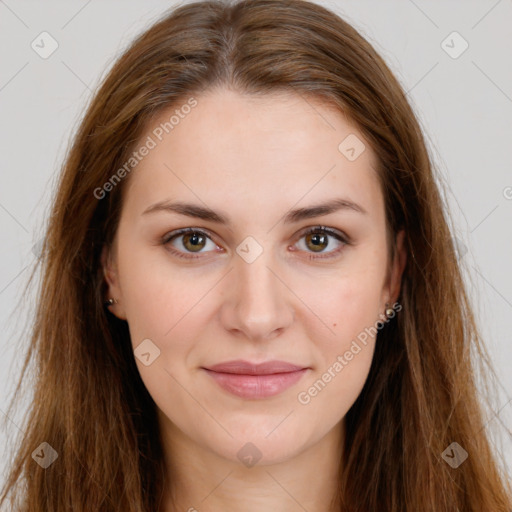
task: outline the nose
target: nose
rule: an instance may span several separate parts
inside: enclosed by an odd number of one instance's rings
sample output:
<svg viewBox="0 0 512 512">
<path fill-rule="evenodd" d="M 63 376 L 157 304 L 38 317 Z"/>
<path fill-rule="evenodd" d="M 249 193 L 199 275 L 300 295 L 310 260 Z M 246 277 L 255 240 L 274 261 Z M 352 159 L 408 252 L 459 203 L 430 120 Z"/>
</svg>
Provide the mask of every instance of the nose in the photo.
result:
<svg viewBox="0 0 512 512">
<path fill-rule="evenodd" d="M 247 262 L 242 258 L 235 258 L 233 270 L 229 273 L 228 280 L 225 285 L 227 290 L 224 301 L 222 305 L 221 320 L 226 329 L 237 335 L 254 341 L 271 339 L 286 330 L 293 322 L 294 318 L 293 299 L 294 295 L 286 285 L 268 251 L 264 251 L 252 264 Z"/>
</svg>

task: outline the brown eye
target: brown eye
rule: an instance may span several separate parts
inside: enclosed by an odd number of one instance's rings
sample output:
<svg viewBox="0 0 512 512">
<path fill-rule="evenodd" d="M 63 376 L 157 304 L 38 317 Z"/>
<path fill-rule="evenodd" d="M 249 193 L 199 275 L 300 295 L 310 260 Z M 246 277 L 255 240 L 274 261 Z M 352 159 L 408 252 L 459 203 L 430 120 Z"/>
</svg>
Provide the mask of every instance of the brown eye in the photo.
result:
<svg viewBox="0 0 512 512">
<path fill-rule="evenodd" d="M 322 226 L 318 226 L 309 229 L 301 235 L 299 242 L 303 242 L 304 247 L 300 247 L 301 243 L 298 243 L 300 250 L 307 253 L 307 258 L 312 260 L 317 259 L 323 259 L 332 258 L 338 256 L 345 246 L 350 244 L 349 238 L 341 232 L 333 229 Z M 314 253 L 318 254 L 317 257 Z"/>
<path fill-rule="evenodd" d="M 195 232 L 191 233 L 183 234 L 182 242 L 183 246 L 188 250 L 192 252 L 196 252 L 201 250 L 205 246 L 206 242 L 206 237 L 201 234 L 202 233 Z"/>
<path fill-rule="evenodd" d="M 179 257 L 191 259 L 202 257 L 206 253 L 215 251 L 218 246 L 214 243 L 209 234 L 201 230 L 190 228 L 186 228 L 172 232 L 163 237 L 161 242 L 163 245 L 168 246 L 169 251 Z M 211 247 L 207 247 L 209 243 Z"/>
<path fill-rule="evenodd" d="M 328 239 L 327 235 L 318 233 L 311 233 L 306 235 L 305 239 L 306 241 L 306 245 L 315 252 L 319 252 L 325 249 L 328 245 Z"/>
<path fill-rule="evenodd" d="M 169 251 L 180 258 L 191 259 L 200 258 L 204 253 L 215 252 L 219 249 L 208 233 L 202 230 L 190 228 L 186 228 L 180 230 L 174 231 L 163 237 L 161 243 L 168 247 Z M 306 252 L 307 258 L 312 259 L 332 258 L 338 256 L 345 246 L 350 244 L 349 238 L 343 233 L 333 229 L 321 226 L 317 226 L 307 230 L 300 238 L 299 242 L 305 241 L 304 247 L 299 247 L 300 252 Z M 211 245 L 210 250 L 202 250 L 207 248 L 209 242 Z"/>
</svg>

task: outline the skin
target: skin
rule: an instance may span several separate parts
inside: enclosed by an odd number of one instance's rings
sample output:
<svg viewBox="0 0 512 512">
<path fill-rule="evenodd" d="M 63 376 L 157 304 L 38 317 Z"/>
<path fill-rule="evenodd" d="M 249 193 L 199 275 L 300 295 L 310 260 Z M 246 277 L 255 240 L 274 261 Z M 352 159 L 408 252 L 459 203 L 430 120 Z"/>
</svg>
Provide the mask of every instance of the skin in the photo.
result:
<svg viewBox="0 0 512 512">
<path fill-rule="evenodd" d="M 308 390 L 347 351 L 360 332 L 383 318 L 384 310 L 397 299 L 406 258 L 402 231 L 396 239 L 396 261 L 388 261 L 384 199 L 376 175 L 377 158 L 358 130 L 340 112 L 318 101 L 282 93 L 255 97 L 220 88 L 197 97 L 198 105 L 141 161 L 129 177 L 119 226 L 112 247 L 103 251 L 103 263 L 110 296 L 119 300 L 109 311 L 128 322 L 133 347 L 150 338 L 161 354 L 147 367 L 136 357 L 139 372 L 157 407 L 169 477 L 164 510 L 239 511 L 253 512 L 265 510 L 325 512 L 334 494 L 344 432 L 344 416 L 359 395 L 368 375 L 376 338 L 370 335 L 366 345 L 307 404 L 299 403 L 298 394 Z M 243 399 L 224 391 L 201 367 L 235 359 L 257 362 L 279 359 L 310 368 L 300 381 L 280 394 L 262 399 Z M 186 201 L 221 212 L 230 219 L 231 227 L 166 211 L 142 215 L 145 209 L 161 200 Z M 339 196 L 360 204 L 367 213 L 346 209 L 285 225 L 281 218 L 291 209 L 319 204 Z M 351 241 L 333 258 L 317 258 L 334 254 L 343 244 L 330 234 L 320 244 L 320 253 L 303 231 L 322 225 L 346 234 Z M 182 235 L 165 245 L 160 242 L 165 235 L 186 226 L 207 231 L 213 239 L 200 239 L 197 248 Z M 367 148 L 351 162 L 337 148 L 348 134 L 355 134 Z M 235 249 L 250 235 L 264 250 L 251 264 L 238 255 Z M 250 468 L 236 454 L 249 441 L 256 447 L 262 458 Z M 144 141 L 158 123 L 169 119 L 175 105 L 154 121 L 140 141 Z M 188 260 L 172 255 L 172 250 L 200 258 Z"/>
</svg>

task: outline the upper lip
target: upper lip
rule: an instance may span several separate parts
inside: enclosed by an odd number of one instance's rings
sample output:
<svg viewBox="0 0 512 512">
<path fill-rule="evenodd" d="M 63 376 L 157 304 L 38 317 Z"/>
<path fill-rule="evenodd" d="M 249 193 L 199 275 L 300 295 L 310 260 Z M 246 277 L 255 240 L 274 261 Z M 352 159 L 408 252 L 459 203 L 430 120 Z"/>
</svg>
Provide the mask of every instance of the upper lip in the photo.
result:
<svg viewBox="0 0 512 512">
<path fill-rule="evenodd" d="M 257 364 L 248 362 L 243 360 L 233 360 L 206 367 L 205 369 L 221 373 L 226 373 L 246 375 L 265 375 L 281 373 L 288 373 L 305 369 L 306 367 L 293 364 L 284 361 L 274 360 Z"/>
</svg>

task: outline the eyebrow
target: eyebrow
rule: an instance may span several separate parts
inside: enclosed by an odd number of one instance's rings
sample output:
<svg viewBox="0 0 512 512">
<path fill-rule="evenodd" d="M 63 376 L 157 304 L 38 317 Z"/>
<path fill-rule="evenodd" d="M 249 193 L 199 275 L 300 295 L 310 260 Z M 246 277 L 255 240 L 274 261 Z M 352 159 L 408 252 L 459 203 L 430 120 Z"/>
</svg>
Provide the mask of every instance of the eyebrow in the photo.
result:
<svg viewBox="0 0 512 512">
<path fill-rule="evenodd" d="M 145 209 L 142 215 L 158 212 L 164 212 L 175 213 L 186 216 L 196 218 L 230 226 L 231 224 L 228 216 L 224 213 L 215 211 L 206 207 L 184 202 L 173 202 L 166 200 L 154 204 Z M 296 223 L 303 220 L 333 213 L 339 211 L 353 211 L 365 215 L 368 213 L 361 205 L 344 198 L 336 198 L 323 203 L 296 209 L 289 211 L 284 217 L 284 224 Z"/>
</svg>

